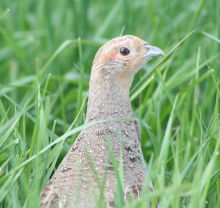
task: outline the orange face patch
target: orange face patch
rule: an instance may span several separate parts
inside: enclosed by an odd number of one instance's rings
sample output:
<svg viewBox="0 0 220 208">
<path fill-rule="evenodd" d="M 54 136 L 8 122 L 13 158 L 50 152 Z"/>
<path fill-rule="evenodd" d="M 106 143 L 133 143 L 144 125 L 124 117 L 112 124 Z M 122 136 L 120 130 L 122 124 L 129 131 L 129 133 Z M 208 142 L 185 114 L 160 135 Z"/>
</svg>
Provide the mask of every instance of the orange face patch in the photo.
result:
<svg viewBox="0 0 220 208">
<path fill-rule="evenodd" d="M 110 55 L 110 58 L 117 58 L 117 55 L 113 53 Z"/>
</svg>

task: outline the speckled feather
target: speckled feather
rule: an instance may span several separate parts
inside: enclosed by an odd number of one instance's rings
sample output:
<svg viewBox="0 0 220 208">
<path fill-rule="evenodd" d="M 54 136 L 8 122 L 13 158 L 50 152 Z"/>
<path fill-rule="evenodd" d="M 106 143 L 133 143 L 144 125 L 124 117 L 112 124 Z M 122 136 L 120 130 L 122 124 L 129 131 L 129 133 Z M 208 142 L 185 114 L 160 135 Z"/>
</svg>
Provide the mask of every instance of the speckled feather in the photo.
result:
<svg viewBox="0 0 220 208">
<path fill-rule="evenodd" d="M 95 208 L 101 192 L 104 197 L 108 207 L 114 207 L 114 194 L 117 181 L 111 159 L 108 152 L 113 151 L 115 160 L 119 163 L 121 154 L 123 161 L 124 193 L 126 199 L 131 192 L 138 198 L 144 182 L 147 172 L 140 145 L 139 130 L 138 122 L 136 120 L 129 101 L 129 90 L 134 76 L 146 61 L 151 60 L 151 56 L 146 56 L 147 53 L 152 54 L 150 50 L 145 47 L 150 44 L 134 36 L 129 35 L 116 38 L 108 42 L 100 48 L 95 57 L 93 64 L 90 81 L 89 96 L 87 110 L 86 122 L 101 120 L 106 122 L 97 124 L 86 129 L 81 132 L 76 141 L 42 192 L 40 200 L 41 207 L 58 208 L 56 207 Z M 125 56 L 120 54 L 120 47 L 125 47 L 129 49 L 130 54 Z M 153 54 L 152 57 L 162 55 L 162 51 L 155 47 L 158 54 Z M 104 185 L 103 191 L 100 190 L 100 182 Z"/>
</svg>

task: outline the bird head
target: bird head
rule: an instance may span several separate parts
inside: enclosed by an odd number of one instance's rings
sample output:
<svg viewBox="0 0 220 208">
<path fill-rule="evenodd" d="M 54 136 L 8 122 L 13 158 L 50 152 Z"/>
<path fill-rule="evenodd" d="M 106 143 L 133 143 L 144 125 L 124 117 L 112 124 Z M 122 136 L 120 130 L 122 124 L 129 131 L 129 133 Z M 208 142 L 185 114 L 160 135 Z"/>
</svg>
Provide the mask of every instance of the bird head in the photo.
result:
<svg viewBox="0 0 220 208">
<path fill-rule="evenodd" d="M 125 36 L 118 37 L 109 41 L 99 49 L 95 57 L 93 64 L 92 70 L 95 75 L 102 79 L 106 80 L 111 80 L 113 79 L 118 81 L 122 88 L 129 88 L 134 76 L 143 66 L 147 62 L 151 59 L 158 56 L 164 55 L 164 52 L 159 48 L 151 45 L 145 41 L 135 36 L 127 35 Z"/>
</svg>

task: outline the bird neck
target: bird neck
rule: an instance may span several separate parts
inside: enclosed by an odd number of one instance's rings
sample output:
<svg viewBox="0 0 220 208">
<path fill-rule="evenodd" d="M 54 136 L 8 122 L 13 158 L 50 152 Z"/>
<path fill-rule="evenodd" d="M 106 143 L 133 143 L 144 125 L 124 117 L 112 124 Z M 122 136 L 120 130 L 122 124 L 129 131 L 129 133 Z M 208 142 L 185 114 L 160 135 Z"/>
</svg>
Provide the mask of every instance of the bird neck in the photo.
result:
<svg viewBox="0 0 220 208">
<path fill-rule="evenodd" d="M 134 117 L 129 98 L 129 86 L 128 89 L 122 87 L 120 82 L 116 78 L 108 77 L 102 77 L 96 76 L 92 74 L 91 77 L 90 82 L 89 95 L 87 109 L 87 113 L 86 120 L 87 122 L 95 120 L 102 120 L 118 118 L 132 118 Z"/>
</svg>

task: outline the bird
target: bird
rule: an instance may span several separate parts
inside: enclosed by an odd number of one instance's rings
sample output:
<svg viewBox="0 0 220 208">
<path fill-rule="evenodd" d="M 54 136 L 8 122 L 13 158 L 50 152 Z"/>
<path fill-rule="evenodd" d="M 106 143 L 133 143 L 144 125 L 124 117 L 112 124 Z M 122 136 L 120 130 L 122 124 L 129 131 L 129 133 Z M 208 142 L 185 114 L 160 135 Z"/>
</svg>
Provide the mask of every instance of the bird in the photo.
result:
<svg viewBox="0 0 220 208">
<path fill-rule="evenodd" d="M 92 65 L 89 86 L 87 109 L 85 120 L 86 123 L 95 122 L 94 124 L 82 130 L 67 154 L 53 175 L 49 182 L 43 189 L 40 196 L 40 208 L 56 208 L 60 207 L 71 208 L 94 208 L 98 207 L 97 203 L 102 197 L 106 205 L 110 208 L 115 207 L 115 200 L 116 186 L 119 180 L 116 173 L 119 166 L 122 167 L 123 176 L 122 179 L 123 192 L 125 201 L 133 194 L 138 199 L 147 174 L 147 170 L 142 151 L 139 129 L 139 123 L 135 116 L 131 106 L 129 95 L 130 88 L 135 75 L 148 61 L 155 57 L 164 55 L 164 52 L 158 47 L 151 45 L 147 42 L 136 36 L 130 35 L 124 35 L 113 39 L 104 44 L 98 51 L 95 56 Z"/>
</svg>

